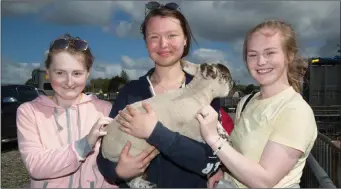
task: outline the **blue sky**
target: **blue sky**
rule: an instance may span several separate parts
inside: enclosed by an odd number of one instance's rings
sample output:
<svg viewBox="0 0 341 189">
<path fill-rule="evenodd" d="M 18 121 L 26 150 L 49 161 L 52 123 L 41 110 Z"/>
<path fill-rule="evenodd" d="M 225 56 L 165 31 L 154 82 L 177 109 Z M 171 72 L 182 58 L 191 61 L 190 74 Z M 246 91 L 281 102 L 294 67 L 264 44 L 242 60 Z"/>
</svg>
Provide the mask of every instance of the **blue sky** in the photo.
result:
<svg viewBox="0 0 341 189">
<path fill-rule="evenodd" d="M 22 83 L 29 79 L 32 70 L 44 61 L 44 53 L 52 40 L 67 32 L 87 40 L 96 58 L 95 65 L 91 74 L 91 78 L 106 77 L 111 77 L 119 73 L 121 69 L 126 69 L 133 79 L 144 74 L 153 65 L 148 56 L 142 36 L 139 32 L 139 27 L 144 16 L 144 1 L 75 1 L 71 2 L 63 1 L 18 1 L 2 3 L 1 18 L 1 47 L 2 83 Z M 228 66 L 232 72 L 233 78 L 245 84 L 253 82 L 246 70 L 241 57 L 241 47 L 243 38 L 247 30 L 265 19 L 280 18 L 292 24 L 295 28 L 300 37 L 301 49 L 304 56 L 332 56 L 336 46 L 334 41 L 340 41 L 340 2 L 269 2 L 261 3 L 228 1 L 224 2 L 200 1 L 201 2 L 188 1 L 179 3 L 182 12 L 187 18 L 199 45 L 194 44 L 191 52 L 187 59 L 197 62 L 212 61 L 220 61 Z"/>
<path fill-rule="evenodd" d="M 2 21 L 2 44 L 3 48 L 2 55 L 8 56 L 19 62 L 37 62 L 41 61 L 43 53 L 48 47 L 51 41 L 56 38 L 67 32 L 71 33 L 72 35 L 79 36 L 83 39 L 89 41 L 93 53 L 103 61 L 119 61 L 121 54 L 128 54 L 132 57 L 135 58 L 147 55 L 144 46 L 143 40 L 139 39 L 120 38 L 114 35 L 103 33 L 101 28 L 94 26 L 72 26 L 74 25 L 67 26 L 50 23 L 45 23 L 39 22 L 39 17 L 36 15 L 29 15 L 25 17 L 3 18 Z"/>
</svg>

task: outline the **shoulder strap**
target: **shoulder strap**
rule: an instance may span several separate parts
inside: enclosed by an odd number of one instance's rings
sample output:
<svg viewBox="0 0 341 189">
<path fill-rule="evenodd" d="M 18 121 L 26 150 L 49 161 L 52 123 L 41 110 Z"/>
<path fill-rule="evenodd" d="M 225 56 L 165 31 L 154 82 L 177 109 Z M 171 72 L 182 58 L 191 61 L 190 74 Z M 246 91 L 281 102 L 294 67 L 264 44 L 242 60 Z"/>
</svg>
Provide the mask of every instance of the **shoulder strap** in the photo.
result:
<svg viewBox="0 0 341 189">
<path fill-rule="evenodd" d="M 257 92 L 253 91 L 252 92 L 249 96 L 244 103 L 240 114 L 242 113 L 248 103 L 256 93 Z"/>
</svg>

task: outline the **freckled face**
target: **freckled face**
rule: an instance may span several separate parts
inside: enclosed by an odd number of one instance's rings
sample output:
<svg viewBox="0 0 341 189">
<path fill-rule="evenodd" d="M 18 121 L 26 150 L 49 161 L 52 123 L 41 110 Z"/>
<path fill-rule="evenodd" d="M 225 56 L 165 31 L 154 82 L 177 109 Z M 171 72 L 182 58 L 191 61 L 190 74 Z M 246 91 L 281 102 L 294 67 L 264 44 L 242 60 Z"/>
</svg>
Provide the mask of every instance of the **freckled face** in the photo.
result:
<svg viewBox="0 0 341 189">
<path fill-rule="evenodd" d="M 157 65 L 165 67 L 173 65 L 179 61 L 184 51 L 184 48 L 187 42 L 186 38 L 181 27 L 180 22 L 178 19 L 171 17 L 163 17 L 157 16 L 149 19 L 149 20 L 146 26 L 146 39 L 147 49 L 149 54 L 151 58 Z"/>
<path fill-rule="evenodd" d="M 262 86 L 267 86 L 284 82 L 284 84 L 288 82 L 287 74 L 288 66 L 288 62 L 284 51 L 282 45 L 282 37 L 280 32 L 274 31 L 271 29 L 262 29 L 252 34 L 247 44 L 247 65 L 250 72 L 253 78 Z"/>
<path fill-rule="evenodd" d="M 81 59 L 80 55 L 71 54 L 65 51 L 63 51 L 53 55 L 50 67 L 47 71 L 52 87 L 56 94 L 60 97 L 65 100 L 72 100 L 77 99 L 85 87 L 86 83 L 89 73 L 83 63 L 80 61 Z"/>
</svg>

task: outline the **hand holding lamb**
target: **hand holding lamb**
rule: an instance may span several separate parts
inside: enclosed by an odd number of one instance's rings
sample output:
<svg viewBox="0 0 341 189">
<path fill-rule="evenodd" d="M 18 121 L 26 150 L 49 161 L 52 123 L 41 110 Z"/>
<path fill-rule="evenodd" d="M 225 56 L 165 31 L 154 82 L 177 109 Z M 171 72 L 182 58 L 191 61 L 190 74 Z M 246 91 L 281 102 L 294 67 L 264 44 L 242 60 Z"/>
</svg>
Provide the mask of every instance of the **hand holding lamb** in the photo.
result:
<svg viewBox="0 0 341 189">
<path fill-rule="evenodd" d="M 123 131 L 131 135 L 141 139 L 148 139 L 151 134 L 158 120 L 156 114 L 152 109 L 151 105 L 144 103 L 142 103 L 143 108 L 147 111 L 144 113 L 139 111 L 133 108 L 129 105 L 126 107 L 127 111 L 128 112 L 120 111 L 119 110 L 119 115 L 117 118 L 117 122 L 123 125 L 119 128 Z"/>
<path fill-rule="evenodd" d="M 111 161 L 118 162 L 120 154 L 127 141 L 131 142 L 131 148 L 130 153 L 134 156 L 151 146 L 143 139 L 149 137 L 155 126 L 157 121 L 161 122 L 165 126 L 169 129 L 200 142 L 204 142 L 200 132 L 200 125 L 195 115 L 204 107 L 209 105 L 214 98 L 227 96 L 232 87 L 232 80 L 230 72 L 228 68 L 221 64 L 194 64 L 187 61 L 182 61 L 182 65 L 185 72 L 194 76 L 193 80 L 183 88 L 171 90 L 161 95 L 158 95 L 140 102 L 133 103 L 123 110 L 120 113 L 106 128 L 108 134 L 103 138 L 102 145 L 102 155 Z M 137 177 L 128 182 L 129 187 L 151 187 L 151 185 L 146 184 L 141 177 Z M 124 133 L 119 129 L 123 126 Z M 142 106 L 143 102 L 149 105 Z"/>
</svg>

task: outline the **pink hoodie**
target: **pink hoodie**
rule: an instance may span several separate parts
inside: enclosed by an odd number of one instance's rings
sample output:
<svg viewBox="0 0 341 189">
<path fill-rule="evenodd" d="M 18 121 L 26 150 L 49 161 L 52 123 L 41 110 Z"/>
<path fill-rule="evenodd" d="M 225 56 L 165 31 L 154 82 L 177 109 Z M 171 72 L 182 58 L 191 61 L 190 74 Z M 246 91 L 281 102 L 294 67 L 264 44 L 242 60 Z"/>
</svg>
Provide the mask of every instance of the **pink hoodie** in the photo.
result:
<svg viewBox="0 0 341 189">
<path fill-rule="evenodd" d="M 82 94 L 82 97 L 79 103 L 68 108 L 64 108 L 55 104 L 51 99 L 45 96 L 40 96 L 33 101 L 22 104 L 17 111 L 17 125 L 19 150 L 21 154 L 22 158 L 31 177 L 31 188 L 112 188 L 117 188 L 117 186 L 107 183 L 97 168 L 96 159 L 100 145 L 100 140 L 92 150 L 85 138 L 85 137 L 100 117 L 109 115 L 112 106 L 110 102 L 100 100 L 95 97 Z"/>
</svg>

